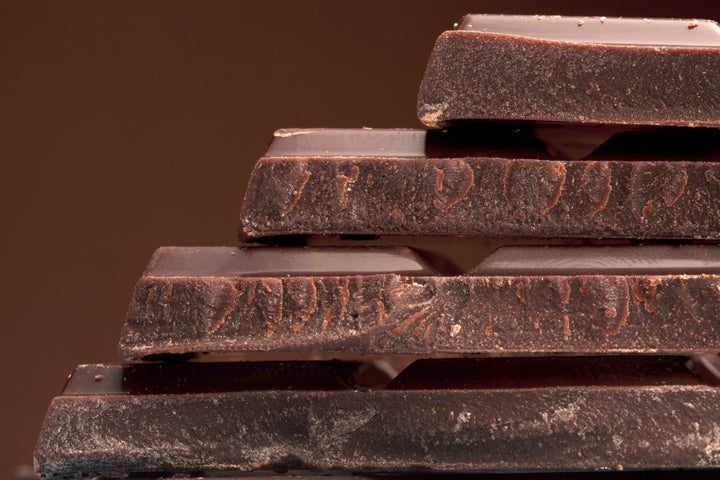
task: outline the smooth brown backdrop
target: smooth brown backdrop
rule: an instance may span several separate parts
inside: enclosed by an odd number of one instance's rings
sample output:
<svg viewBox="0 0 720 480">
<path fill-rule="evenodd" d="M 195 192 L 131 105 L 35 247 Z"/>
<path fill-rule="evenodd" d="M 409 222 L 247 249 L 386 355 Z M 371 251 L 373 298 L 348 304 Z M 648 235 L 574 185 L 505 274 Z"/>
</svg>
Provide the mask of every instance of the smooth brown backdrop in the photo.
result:
<svg viewBox="0 0 720 480">
<path fill-rule="evenodd" d="M 0 180 L 2 293 L 0 431 L 0 477 L 9 477 L 14 466 L 31 463 L 31 453 L 49 399 L 60 390 L 67 374 L 79 363 L 118 362 L 115 347 L 132 287 L 153 250 L 160 245 L 219 245 L 235 243 L 236 219 L 249 171 L 278 127 L 419 127 L 415 114 L 416 91 L 434 38 L 466 12 L 692 17 L 720 19 L 720 1 L 701 2 L 555 1 L 417 1 L 389 2 L 373 0 L 353 3 L 322 1 L 244 2 L 21 2 L 0 4 Z"/>
</svg>

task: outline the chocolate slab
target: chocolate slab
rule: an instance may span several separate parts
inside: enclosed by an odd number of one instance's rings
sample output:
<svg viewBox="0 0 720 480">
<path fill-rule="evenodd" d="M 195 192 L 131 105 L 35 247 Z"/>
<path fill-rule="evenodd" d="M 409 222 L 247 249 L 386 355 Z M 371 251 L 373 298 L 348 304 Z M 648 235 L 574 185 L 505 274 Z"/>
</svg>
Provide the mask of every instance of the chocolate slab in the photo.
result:
<svg viewBox="0 0 720 480">
<path fill-rule="evenodd" d="M 437 354 L 492 353 L 712 352 L 720 350 L 720 246 L 686 246 L 670 247 L 618 247 L 620 261 L 613 259 L 613 248 L 593 249 L 585 265 L 574 260 L 570 266 L 544 261 L 541 250 L 511 250 L 508 256 L 501 249 L 469 275 L 403 275 L 392 273 L 368 274 L 349 271 L 342 275 L 313 275 L 289 277 L 283 274 L 219 275 L 144 274 L 134 291 L 119 347 L 122 357 L 134 359 L 160 354 L 180 354 L 190 352 L 286 352 L 364 354 Z M 536 255 L 538 264 L 524 273 L 511 265 L 512 276 L 482 273 L 504 268 L 502 260 L 515 255 L 522 260 Z M 152 261 L 192 255 L 200 265 L 205 255 L 202 249 L 167 248 Z M 688 269 L 685 273 L 677 260 L 687 262 Z"/>
<path fill-rule="evenodd" d="M 111 392 L 98 385 L 96 394 L 75 395 L 72 391 L 54 399 L 45 420 L 35 454 L 35 467 L 42 478 L 93 476 L 192 475 L 208 476 L 261 471 L 299 471 L 319 473 L 439 473 L 576 471 L 703 468 L 720 468 L 720 388 L 704 384 L 673 358 L 627 358 L 586 359 L 571 357 L 545 360 L 513 359 L 514 365 L 493 358 L 462 362 L 427 362 L 398 377 L 390 389 L 364 391 L 312 389 L 302 390 L 245 389 L 212 394 L 195 392 L 192 383 L 183 378 L 183 393 L 128 395 L 125 391 Z M 529 384 L 509 384 L 502 380 L 523 366 L 530 368 Z M 99 366 L 107 377 L 123 377 L 123 366 Z M 467 386 L 433 380 L 447 378 L 481 378 Z M 587 361 L 589 376 L 570 374 L 571 381 L 555 385 L 553 378 L 567 378 L 566 372 L 582 372 Z M 215 366 L 206 363 L 207 377 L 213 377 Z M 136 375 L 141 375 L 144 365 L 133 366 Z M 424 382 L 422 370 L 434 371 Z M 165 375 L 168 384 L 179 380 Z M 613 381 L 615 371 L 620 381 Z"/>
<path fill-rule="evenodd" d="M 720 130 L 700 129 L 676 132 L 636 132 L 615 136 L 583 161 L 553 159 L 541 142 L 527 132 L 488 127 L 485 140 L 472 141 L 466 133 L 430 133 L 425 139 L 426 156 L 420 156 L 421 136 L 410 130 L 307 130 L 294 138 L 289 131 L 275 138 L 267 156 L 260 158 L 251 176 L 240 216 L 240 236 L 243 241 L 291 235 L 414 235 L 557 238 L 720 239 Z M 410 156 L 386 156 L 384 152 L 393 148 Z"/>
<path fill-rule="evenodd" d="M 435 43 L 421 85 L 418 100 L 418 118 L 430 128 L 441 128 L 456 121 L 482 119 L 591 124 L 629 125 L 720 126 L 720 30 L 715 22 L 704 20 L 629 19 L 597 17 L 571 17 L 468 15 L 461 21 L 456 30 L 443 32 Z"/>
</svg>

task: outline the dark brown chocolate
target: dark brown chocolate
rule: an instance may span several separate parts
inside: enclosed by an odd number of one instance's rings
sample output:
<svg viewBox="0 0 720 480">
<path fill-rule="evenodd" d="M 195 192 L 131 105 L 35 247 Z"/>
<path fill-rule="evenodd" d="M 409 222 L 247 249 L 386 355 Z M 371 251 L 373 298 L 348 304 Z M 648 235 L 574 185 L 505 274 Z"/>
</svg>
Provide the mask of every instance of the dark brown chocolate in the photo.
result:
<svg viewBox="0 0 720 480">
<path fill-rule="evenodd" d="M 316 390 L 351 390 L 347 380 L 360 364 L 349 362 L 323 362 L 297 361 L 293 362 L 221 362 L 217 363 L 183 362 L 150 363 L 121 365 L 111 364 L 79 365 L 69 378 L 63 390 L 63 395 L 77 396 L 90 395 L 159 395 L 191 393 L 219 393 L 237 391 L 277 390 L 281 391 Z"/>
<path fill-rule="evenodd" d="M 693 373 L 689 366 L 694 359 L 678 356 L 595 356 L 583 357 L 562 356 L 556 357 L 474 358 L 422 359 L 414 362 L 401 372 L 386 388 L 390 390 L 457 390 L 520 389 L 552 387 L 610 387 L 692 385 L 716 385 L 720 377 L 713 379 Z"/>
<path fill-rule="evenodd" d="M 160 379 L 167 384 L 181 382 L 182 388 L 172 393 L 129 395 L 123 390 L 114 392 L 99 386 L 103 381 L 83 380 L 88 388 L 79 395 L 72 389 L 53 400 L 42 429 L 35 454 L 36 469 L 41 478 L 144 475 L 230 475 L 243 472 L 296 471 L 320 473 L 404 473 L 558 471 L 708 468 L 720 468 L 718 421 L 720 417 L 720 388 L 702 383 L 675 358 L 623 357 L 595 359 L 572 357 L 540 360 L 520 359 L 423 362 L 400 375 L 389 388 L 364 392 L 321 388 L 300 391 L 246 388 L 218 393 L 197 392 L 193 383 L 202 376 L 176 378 L 156 375 L 157 366 L 133 365 L 133 374 L 140 377 L 147 368 L 152 383 Z M 85 366 L 117 379 L 124 378 L 124 366 Z M 526 366 L 528 383 L 506 381 Z M 451 379 L 479 378 L 468 386 L 458 386 Z M 207 370 L 205 377 L 214 377 L 216 365 L 197 365 Z M 554 378 L 574 379 L 554 385 Z M 264 375 L 271 375 L 266 366 L 260 367 Z"/>
<path fill-rule="evenodd" d="M 137 282 L 120 342 L 120 355 L 131 360 L 152 355 L 194 352 L 285 352 L 365 354 L 417 354 L 506 353 L 701 352 L 720 351 L 720 275 L 718 271 L 718 246 L 619 247 L 620 256 L 631 259 L 614 266 L 613 248 L 593 249 L 591 265 L 547 265 L 542 250 L 511 250 L 509 256 L 500 250 L 468 276 L 374 274 L 286 276 L 278 273 L 242 275 L 153 274 L 154 269 L 163 270 L 159 262 L 173 262 L 172 257 L 196 256 L 192 263 L 203 264 L 204 249 L 166 248 L 151 261 L 155 266 Z M 515 255 L 521 258 L 536 256 L 540 268 L 530 266 L 527 272 L 502 264 L 502 259 Z M 512 274 L 493 275 L 482 272 L 509 268 Z M 686 273 L 678 264 L 678 258 L 689 265 Z M 216 256 L 217 248 L 207 254 Z M 639 260 L 650 260 L 645 266 Z"/>
<path fill-rule="evenodd" d="M 432 128 L 440 128 L 460 120 L 519 120 L 582 124 L 692 126 L 720 127 L 720 30 L 715 22 L 703 20 L 628 19 L 597 17 L 571 17 L 467 15 L 454 30 L 442 33 L 433 48 L 421 86 L 418 101 L 418 116 L 423 123 Z"/>
<path fill-rule="evenodd" d="M 514 134 L 506 132 L 501 141 L 470 141 L 468 134 L 436 133 L 426 138 L 427 157 L 418 157 L 421 138 L 414 130 L 377 131 L 361 130 L 306 130 L 294 138 L 289 130 L 275 139 L 269 151 L 276 155 L 260 158 L 251 177 L 240 217 L 240 236 L 244 241 L 290 235 L 425 235 L 500 237 L 682 239 L 720 239 L 720 130 L 625 134 L 611 139 L 585 161 L 553 160 L 538 139 L 518 132 L 520 143 L 513 143 Z M 434 158 L 448 154 L 459 158 Z M 394 156 L 407 151 L 409 156 Z M 345 145 L 336 151 L 334 145 Z"/>
</svg>

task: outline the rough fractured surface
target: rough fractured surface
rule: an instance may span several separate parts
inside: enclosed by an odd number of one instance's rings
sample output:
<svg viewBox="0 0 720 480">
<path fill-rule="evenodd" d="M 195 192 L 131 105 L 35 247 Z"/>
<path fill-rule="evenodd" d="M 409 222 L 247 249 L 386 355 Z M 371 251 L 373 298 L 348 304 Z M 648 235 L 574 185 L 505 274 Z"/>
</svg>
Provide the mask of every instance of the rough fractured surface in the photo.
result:
<svg viewBox="0 0 720 480">
<path fill-rule="evenodd" d="M 482 385 L 457 389 L 454 385 L 434 385 L 432 380 L 417 387 L 418 378 L 401 381 L 402 375 L 388 389 L 362 392 L 347 390 L 247 390 L 216 393 L 192 393 L 192 384 L 187 385 L 187 393 L 155 395 L 98 394 L 68 395 L 54 398 L 44 424 L 35 454 L 35 466 L 41 477 L 72 476 L 124 476 L 128 474 L 230 474 L 234 472 L 301 470 L 319 472 L 447 472 L 689 468 L 720 467 L 720 388 L 703 384 L 686 372 L 678 372 L 676 360 L 668 362 L 666 373 L 655 367 L 652 381 L 633 380 L 630 384 L 614 383 L 612 374 L 588 383 L 580 374 L 575 382 L 541 385 Z M 479 377 L 495 369 L 476 359 L 471 366 Z M 554 363 L 574 363 L 574 369 L 581 373 L 583 359 L 567 359 Z M 444 368 L 457 376 L 457 362 Z M 636 377 L 642 378 L 647 368 L 638 368 Z"/>
<path fill-rule="evenodd" d="M 121 356 L 130 359 L 156 354 L 214 351 L 264 351 L 438 354 L 442 353 L 625 352 L 655 352 L 720 351 L 720 277 L 716 274 L 497 276 L 408 276 L 384 274 L 372 275 L 284 277 L 198 276 L 143 276 L 134 290 L 120 344 Z"/>
<path fill-rule="evenodd" d="M 588 42 L 581 37 L 591 24 L 566 22 L 557 28 L 572 32 L 566 41 L 467 29 L 443 32 L 435 43 L 420 89 L 418 100 L 418 118 L 430 128 L 440 128 L 458 120 L 478 119 L 543 121 L 566 123 L 634 125 L 720 126 L 720 49 L 717 45 L 717 26 L 710 22 L 702 22 L 696 31 L 715 28 L 715 46 L 611 45 Z M 679 28 L 692 35 L 688 22 L 678 21 Z M 553 20 L 532 18 L 538 26 Z M 600 25 L 601 19 L 595 18 L 591 23 Z M 476 22 L 482 22 L 483 16 L 477 15 Z M 622 21 L 608 18 L 607 23 Z"/>
<path fill-rule="evenodd" d="M 289 235 L 357 234 L 362 235 L 449 235 L 664 239 L 720 239 L 720 163 L 713 161 L 612 161 L 516 160 L 504 158 L 393 158 L 379 157 L 265 157 L 259 160 L 251 177 L 240 218 L 240 237 L 244 239 Z"/>
</svg>

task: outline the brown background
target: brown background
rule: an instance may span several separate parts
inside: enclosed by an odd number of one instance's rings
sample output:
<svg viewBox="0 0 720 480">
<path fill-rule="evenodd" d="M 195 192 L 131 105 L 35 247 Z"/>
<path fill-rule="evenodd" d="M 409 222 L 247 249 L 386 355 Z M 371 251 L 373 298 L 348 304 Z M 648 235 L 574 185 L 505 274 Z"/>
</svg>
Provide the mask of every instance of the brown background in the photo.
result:
<svg viewBox="0 0 720 480">
<path fill-rule="evenodd" d="M 114 349 L 132 288 L 153 250 L 160 245 L 219 245 L 235 243 L 236 218 L 250 169 L 277 128 L 325 126 L 419 127 L 415 114 L 415 95 L 433 39 L 466 12 L 692 17 L 720 19 L 720 1 L 667 3 L 615 1 L 420 1 L 388 2 L 375 0 L 359 2 L 137 2 L 21 2 L 0 5 L 0 179 L 2 294 L 2 392 L 0 403 L 0 477 L 8 477 L 15 465 L 31 463 L 31 452 L 47 405 L 75 364 L 119 361 Z"/>
</svg>

